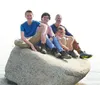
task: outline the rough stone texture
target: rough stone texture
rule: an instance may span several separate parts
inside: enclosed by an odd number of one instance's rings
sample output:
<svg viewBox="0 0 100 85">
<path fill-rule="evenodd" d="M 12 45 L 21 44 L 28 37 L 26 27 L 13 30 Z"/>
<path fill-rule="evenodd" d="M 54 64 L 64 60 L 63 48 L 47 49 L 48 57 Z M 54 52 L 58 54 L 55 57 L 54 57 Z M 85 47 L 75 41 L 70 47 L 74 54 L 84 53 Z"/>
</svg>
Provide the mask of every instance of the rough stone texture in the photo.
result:
<svg viewBox="0 0 100 85">
<path fill-rule="evenodd" d="M 13 82 L 8 81 L 6 78 L 2 77 L 1 79 L 0 77 L 0 85 L 19 85 Z"/>
<path fill-rule="evenodd" d="M 84 78 L 89 71 L 90 69 L 90 65 L 88 61 L 88 60 L 77 59 L 73 59 L 61 60 L 54 57 L 50 55 L 44 54 L 40 54 L 42 53 L 32 51 L 29 49 L 24 49 L 17 47 L 15 47 L 12 51 L 7 63 L 5 70 L 5 77 L 10 80 L 17 83 L 19 85 L 74 85 L 78 82 L 83 78 Z"/>
<path fill-rule="evenodd" d="M 7 83 L 7 82 L 5 78 L 0 78 L 0 85 L 10 85 L 8 84 Z"/>
<path fill-rule="evenodd" d="M 18 85 L 14 83 L 8 83 L 7 79 L 3 77 L 1 78 L 0 79 L 0 85 Z M 77 85 L 87 85 L 82 83 L 76 83 L 78 84 L 74 84 Z"/>
</svg>

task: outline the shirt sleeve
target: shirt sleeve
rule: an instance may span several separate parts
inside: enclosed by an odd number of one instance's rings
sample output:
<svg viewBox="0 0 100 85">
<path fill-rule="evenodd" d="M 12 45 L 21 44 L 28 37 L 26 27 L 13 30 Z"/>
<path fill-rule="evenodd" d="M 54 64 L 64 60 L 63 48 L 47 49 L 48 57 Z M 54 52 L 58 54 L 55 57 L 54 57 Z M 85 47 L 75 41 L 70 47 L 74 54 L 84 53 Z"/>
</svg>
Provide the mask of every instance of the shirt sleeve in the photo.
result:
<svg viewBox="0 0 100 85">
<path fill-rule="evenodd" d="M 67 28 L 63 26 L 65 29 L 66 34 L 65 32 L 65 34 L 69 36 L 73 36 L 67 29 Z M 61 26 L 62 26 L 62 25 L 61 24 Z"/>
<path fill-rule="evenodd" d="M 70 36 L 74 36 L 66 29 L 65 28 L 66 34 L 66 35 Z"/>
<path fill-rule="evenodd" d="M 40 24 L 40 22 L 36 21 L 37 25 L 37 28 Z"/>
<path fill-rule="evenodd" d="M 21 24 L 20 29 L 22 31 L 24 31 L 24 28 Z"/>
</svg>

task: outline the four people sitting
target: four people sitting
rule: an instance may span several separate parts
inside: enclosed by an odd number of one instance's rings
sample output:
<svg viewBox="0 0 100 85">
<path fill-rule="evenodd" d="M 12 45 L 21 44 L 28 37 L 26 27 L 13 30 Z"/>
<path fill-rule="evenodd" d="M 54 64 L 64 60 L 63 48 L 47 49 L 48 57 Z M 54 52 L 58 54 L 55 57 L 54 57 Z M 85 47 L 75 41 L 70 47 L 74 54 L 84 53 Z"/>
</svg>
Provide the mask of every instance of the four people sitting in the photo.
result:
<svg viewBox="0 0 100 85">
<path fill-rule="evenodd" d="M 41 45 L 41 51 L 44 55 L 45 54 L 47 53 L 46 48 L 47 46 L 50 49 L 52 54 L 56 57 L 62 59 L 64 58 L 69 59 L 71 58 L 71 56 L 75 58 L 77 58 L 77 56 L 74 52 L 74 51 L 72 50 L 77 49 L 78 53 L 80 53 L 80 58 L 83 58 L 83 56 L 87 56 L 88 58 L 92 56 L 93 55 L 86 54 L 82 51 L 81 50 L 80 48 L 74 48 L 78 46 L 79 47 L 78 45 L 76 41 L 71 34 L 60 24 L 61 22 L 61 16 L 58 14 L 56 17 L 56 23 L 51 26 L 51 28 L 48 24 L 49 19 L 50 21 L 50 14 L 48 13 L 43 13 L 41 17 L 41 22 L 39 22 L 31 19 L 33 19 L 33 14 L 31 10 L 27 10 L 25 13 L 25 18 L 28 20 L 22 24 L 21 24 L 20 28 L 21 32 L 21 39 L 19 40 L 15 40 L 15 42 L 14 42 L 16 46 L 22 47 L 26 47 L 30 48 L 34 51 L 36 51 L 38 50 L 34 47 L 40 42 L 41 42 L 40 47 Z M 77 44 L 77 46 L 75 46 L 76 44 Z M 69 33 L 69 35 L 67 34 Z"/>
</svg>

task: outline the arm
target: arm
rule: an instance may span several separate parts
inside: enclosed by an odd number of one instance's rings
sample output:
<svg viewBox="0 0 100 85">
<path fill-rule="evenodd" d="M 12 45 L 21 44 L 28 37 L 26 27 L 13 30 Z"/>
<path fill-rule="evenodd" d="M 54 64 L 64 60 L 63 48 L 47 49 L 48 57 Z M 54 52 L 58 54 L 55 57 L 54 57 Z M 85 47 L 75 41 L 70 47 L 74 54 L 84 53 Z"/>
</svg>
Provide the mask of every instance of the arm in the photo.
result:
<svg viewBox="0 0 100 85">
<path fill-rule="evenodd" d="M 53 32 L 51 27 L 48 27 L 49 31 L 48 33 L 50 37 L 51 38 L 55 36 L 55 34 Z"/>
<path fill-rule="evenodd" d="M 65 28 L 66 35 L 69 36 L 74 36 L 66 29 Z"/>
<path fill-rule="evenodd" d="M 21 38 L 24 42 L 30 46 L 33 51 L 37 51 L 36 50 L 32 43 L 28 41 L 24 35 L 24 32 L 22 30 L 21 34 Z"/>
<path fill-rule="evenodd" d="M 64 50 L 69 51 L 69 48 L 63 44 L 62 44 L 60 40 L 59 41 L 59 42 L 61 46 Z"/>
<path fill-rule="evenodd" d="M 67 29 L 64 25 L 63 27 L 65 28 L 65 34 L 68 36 L 73 36 Z M 62 25 L 61 24 L 61 26 L 62 26 Z"/>
</svg>

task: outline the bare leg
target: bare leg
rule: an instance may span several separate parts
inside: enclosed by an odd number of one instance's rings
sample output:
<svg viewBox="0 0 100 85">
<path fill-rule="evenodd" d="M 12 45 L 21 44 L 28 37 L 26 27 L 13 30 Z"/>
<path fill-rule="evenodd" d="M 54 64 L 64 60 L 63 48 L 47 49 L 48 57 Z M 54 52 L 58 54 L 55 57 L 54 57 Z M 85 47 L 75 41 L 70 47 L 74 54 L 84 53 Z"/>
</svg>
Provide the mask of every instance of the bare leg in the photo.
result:
<svg viewBox="0 0 100 85">
<path fill-rule="evenodd" d="M 60 40 L 63 45 L 66 45 L 67 44 L 65 36 L 64 38 L 63 36 Z"/>
<path fill-rule="evenodd" d="M 41 43 L 44 44 L 46 43 L 46 41 L 47 29 L 48 28 L 47 25 L 43 24 L 41 24 L 39 31 L 40 33 L 41 31 Z"/>
<path fill-rule="evenodd" d="M 73 46 L 74 38 L 70 36 L 66 39 L 67 44 L 66 42 L 66 46 L 70 49 L 68 50 L 73 50 Z"/>
<path fill-rule="evenodd" d="M 35 44 L 41 40 L 41 43 L 44 44 L 46 43 L 46 36 L 47 32 L 46 34 L 47 28 L 48 27 L 44 24 L 41 24 L 41 26 L 39 26 L 37 31 L 35 35 L 29 40 L 31 43 Z"/>
</svg>

